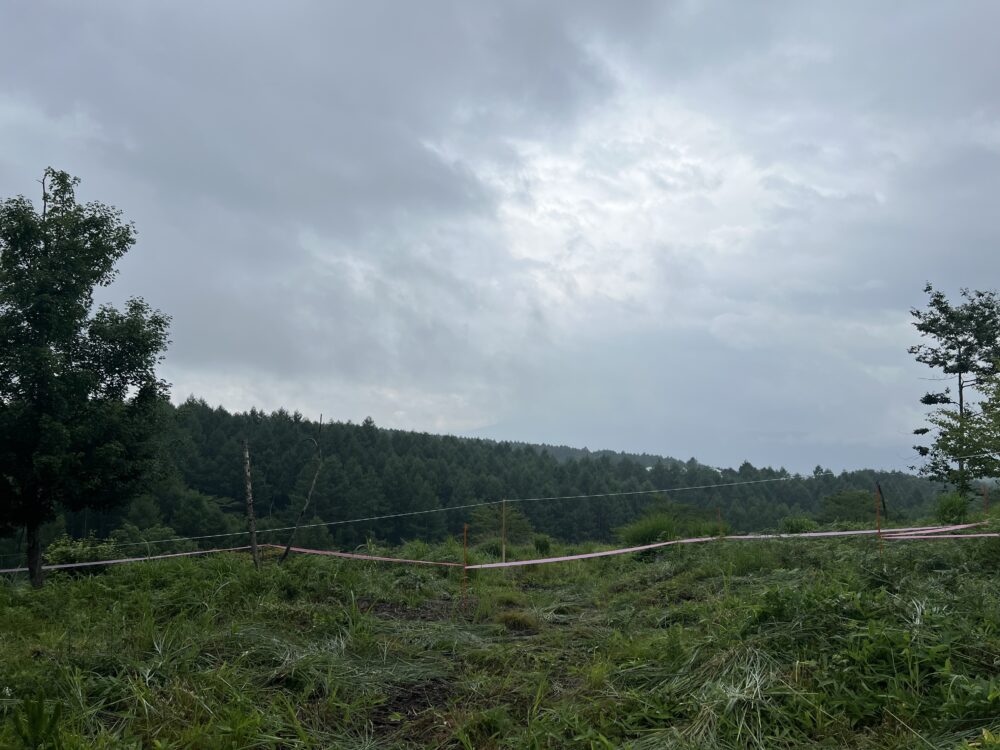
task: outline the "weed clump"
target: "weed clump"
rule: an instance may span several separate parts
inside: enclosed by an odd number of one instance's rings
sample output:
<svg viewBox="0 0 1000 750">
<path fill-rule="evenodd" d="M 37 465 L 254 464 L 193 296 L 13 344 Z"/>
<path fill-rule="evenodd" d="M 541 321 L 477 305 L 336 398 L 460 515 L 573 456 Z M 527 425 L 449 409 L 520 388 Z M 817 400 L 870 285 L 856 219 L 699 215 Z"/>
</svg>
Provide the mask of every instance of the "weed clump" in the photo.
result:
<svg viewBox="0 0 1000 750">
<path fill-rule="evenodd" d="M 541 624 L 537 617 L 529 612 L 522 610 L 507 610 L 497 613 L 494 618 L 494 621 L 503 626 L 508 631 L 522 633 L 536 632 L 540 630 Z"/>
</svg>

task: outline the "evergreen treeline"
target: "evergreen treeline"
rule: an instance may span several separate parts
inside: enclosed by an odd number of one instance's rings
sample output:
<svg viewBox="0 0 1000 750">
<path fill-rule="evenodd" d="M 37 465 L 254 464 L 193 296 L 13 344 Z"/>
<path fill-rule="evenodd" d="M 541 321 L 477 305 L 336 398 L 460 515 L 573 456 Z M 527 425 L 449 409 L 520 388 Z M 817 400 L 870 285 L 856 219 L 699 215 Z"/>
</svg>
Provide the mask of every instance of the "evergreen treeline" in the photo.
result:
<svg viewBox="0 0 1000 750">
<path fill-rule="evenodd" d="M 267 529 L 294 524 L 321 459 L 322 464 L 305 518 L 306 524 L 462 506 L 480 501 L 694 487 L 791 477 L 784 469 L 756 468 L 746 462 L 738 469 L 717 470 L 692 460 L 660 459 L 650 467 L 648 458 L 602 452 L 597 455 L 536 446 L 381 429 L 372 422 L 319 424 L 287 411 L 232 413 L 194 399 L 171 407 L 163 440 L 164 465 L 159 477 L 131 505 L 113 511 L 68 513 L 61 520 L 69 534 L 145 538 L 218 534 L 245 529 L 242 441 L 248 439 L 252 458 L 255 505 L 264 541 L 284 542 L 287 532 L 267 534 Z M 718 513 L 733 531 L 756 531 L 777 528 L 784 517 L 805 514 L 820 516 L 826 498 L 853 490 L 871 491 L 878 480 L 885 492 L 890 518 L 900 519 L 929 514 L 935 487 L 929 482 L 901 472 L 853 471 L 834 476 L 817 467 L 812 478 L 674 492 L 668 499 Z M 516 503 L 536 530 L 567 541 L 610 540 L 617 528 L 638 518 L 663 496 L 637 495 Z M 414 538 L 432 540 L 459 533 L 473 515 L 467 508 L 376 521 L 303 529 L 297 539 L 303 544 L 354 546 L 372 538 L 391 543 Z M 478 538 L 489 530 L 472 529 Z M 215 546 L 220 540 L 207 540 L 205 546 Z"/>
</svg>

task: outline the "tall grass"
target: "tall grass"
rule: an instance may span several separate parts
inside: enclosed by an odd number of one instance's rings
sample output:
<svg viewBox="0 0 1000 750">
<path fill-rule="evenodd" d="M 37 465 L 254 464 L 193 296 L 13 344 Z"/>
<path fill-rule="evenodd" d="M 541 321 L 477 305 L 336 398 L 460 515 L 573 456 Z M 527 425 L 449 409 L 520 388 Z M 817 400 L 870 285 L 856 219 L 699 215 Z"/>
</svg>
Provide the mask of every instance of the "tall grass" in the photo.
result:
<svg viewBox="0 0 1000 750">
<path fill-rule="evenodd" d="M 887 544 L 882 557 L 874 540 L 757 542 L 720 542 L 643 557 L 604 558 L 562 565 L 475 572 L 462 608 L 462 572 L 297 556 L 257 573 L 246 556 L 237 554 L 136 564 L 80 576 L 54 574 L 40 592 L 13 578 L 0 586 L 0 747 L 99 748 L 807 748 L 987 748 L 1000 728 L 1000 546 L 993 541 Z M 447 559 L 462 554 L 453 543 L 407 551 Z M 511 557 L 538 554 L 528 546 L 509 550 Z M 472 551 L 475 559 L 492 559 L 486 549 Z"/>
</svg>

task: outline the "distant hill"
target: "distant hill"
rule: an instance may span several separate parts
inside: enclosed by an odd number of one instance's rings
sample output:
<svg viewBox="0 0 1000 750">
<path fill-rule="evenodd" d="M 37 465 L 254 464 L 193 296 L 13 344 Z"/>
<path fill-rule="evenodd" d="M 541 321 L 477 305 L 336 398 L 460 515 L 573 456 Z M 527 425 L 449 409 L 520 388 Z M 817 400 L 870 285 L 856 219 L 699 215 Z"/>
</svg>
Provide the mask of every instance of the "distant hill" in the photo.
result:
<svg viewBox="0 0 1000 750">
<path fill-rule="evenodd" d="M 537 531 L 568 541 L 612 539 L 616 529 L 636 519 L 655 502 L 665 499 L 712 511 L 738 532 L 777 528 L 785 516 L 816 513 L 825 497 L 847 490 L 873 490 L 876 481 L 881 482 L 892 518 L 912 518 L 928 514 L 936 488 L 928 481 L 902 472 L 852 471 L 833 476 L 817 468 L 816 477 L 796 478 L 783 469 L 759 468 L 746 463 L 735 469 L 715 469 L 696 462 L 655 456 L 459 437 L 378 428 L 370 419 L 361 424 L 334 422 L 322 426 L 288 411 L 234 413 L 193 398 L 178 406 L 167 406 L 162 475 L 131 506 L 106 513 L 68 513 L 60 520 L 71 534 L 105 536 L 124 527 L 134 535 L 145 529 L 186 536 L 224 533 L 245 529 L 242 442 L 247 437 L 252 455 L 255 503 L 262 530 L 293 524 L 302 507 L 321 455 L 323 463 L 305 519 L 314 524 L 384 516 L 394 517 L 311 529 L 316 544 L 357 545 L 370 538 L 393 542 L 413 538 L 436 539 L 459 533 L 471 516 L 467 505 L 509 498 Z M 555 500 L 536 499 L 580 495 L 598 496 Z M 634 493 L 601 498 L 602 493 Z"/>
<path fill-rule="evenodd" d="M 562 445 L 556 446 L 545 444 L 523 444 L 539 452 L 547 452 L 561 462 L 586 458 L 597 459 L 606 457 L 612 461 L 630 461 L 641 465 L 650 468 L 661 462 L 668 465 L 682 465 L 686 462 L 674 458 L 645 453 L 637 453 L 617 452 L 605 449 L 592 451 L 587 448 L 575 448 Z"/>
</svg>

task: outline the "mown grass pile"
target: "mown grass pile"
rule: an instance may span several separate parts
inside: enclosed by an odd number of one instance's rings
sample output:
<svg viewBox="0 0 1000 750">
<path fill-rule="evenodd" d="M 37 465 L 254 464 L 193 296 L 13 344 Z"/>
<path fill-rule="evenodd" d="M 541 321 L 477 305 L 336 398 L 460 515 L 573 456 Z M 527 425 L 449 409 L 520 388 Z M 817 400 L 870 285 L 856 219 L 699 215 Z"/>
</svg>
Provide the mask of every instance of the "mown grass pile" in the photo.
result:
<svg viewBox="0 0 1000 750">
<path fill-rule="evenodd" d="M 886 543 L 883 559 L 874 540 L 715 542 L 652 554 L 471 574 L 463 608 L 461 571 L 295 557 L 280 565 L 270 559 L 259 574 L 243 554 L 124 565 L 81 577 L 54 573 L 40 592 L 14 580 L 0 584 L 0 746 L 49 748 L 802 748 L 941 748 L 1000 747 L 994 736 L 1000 726 L 1000 545 L 997 540 Z M 453 544 L 397 551 L 440 559 L 459 559 Z M 535 556 L 533 547 L 513 554 Z"/>
</svg>

